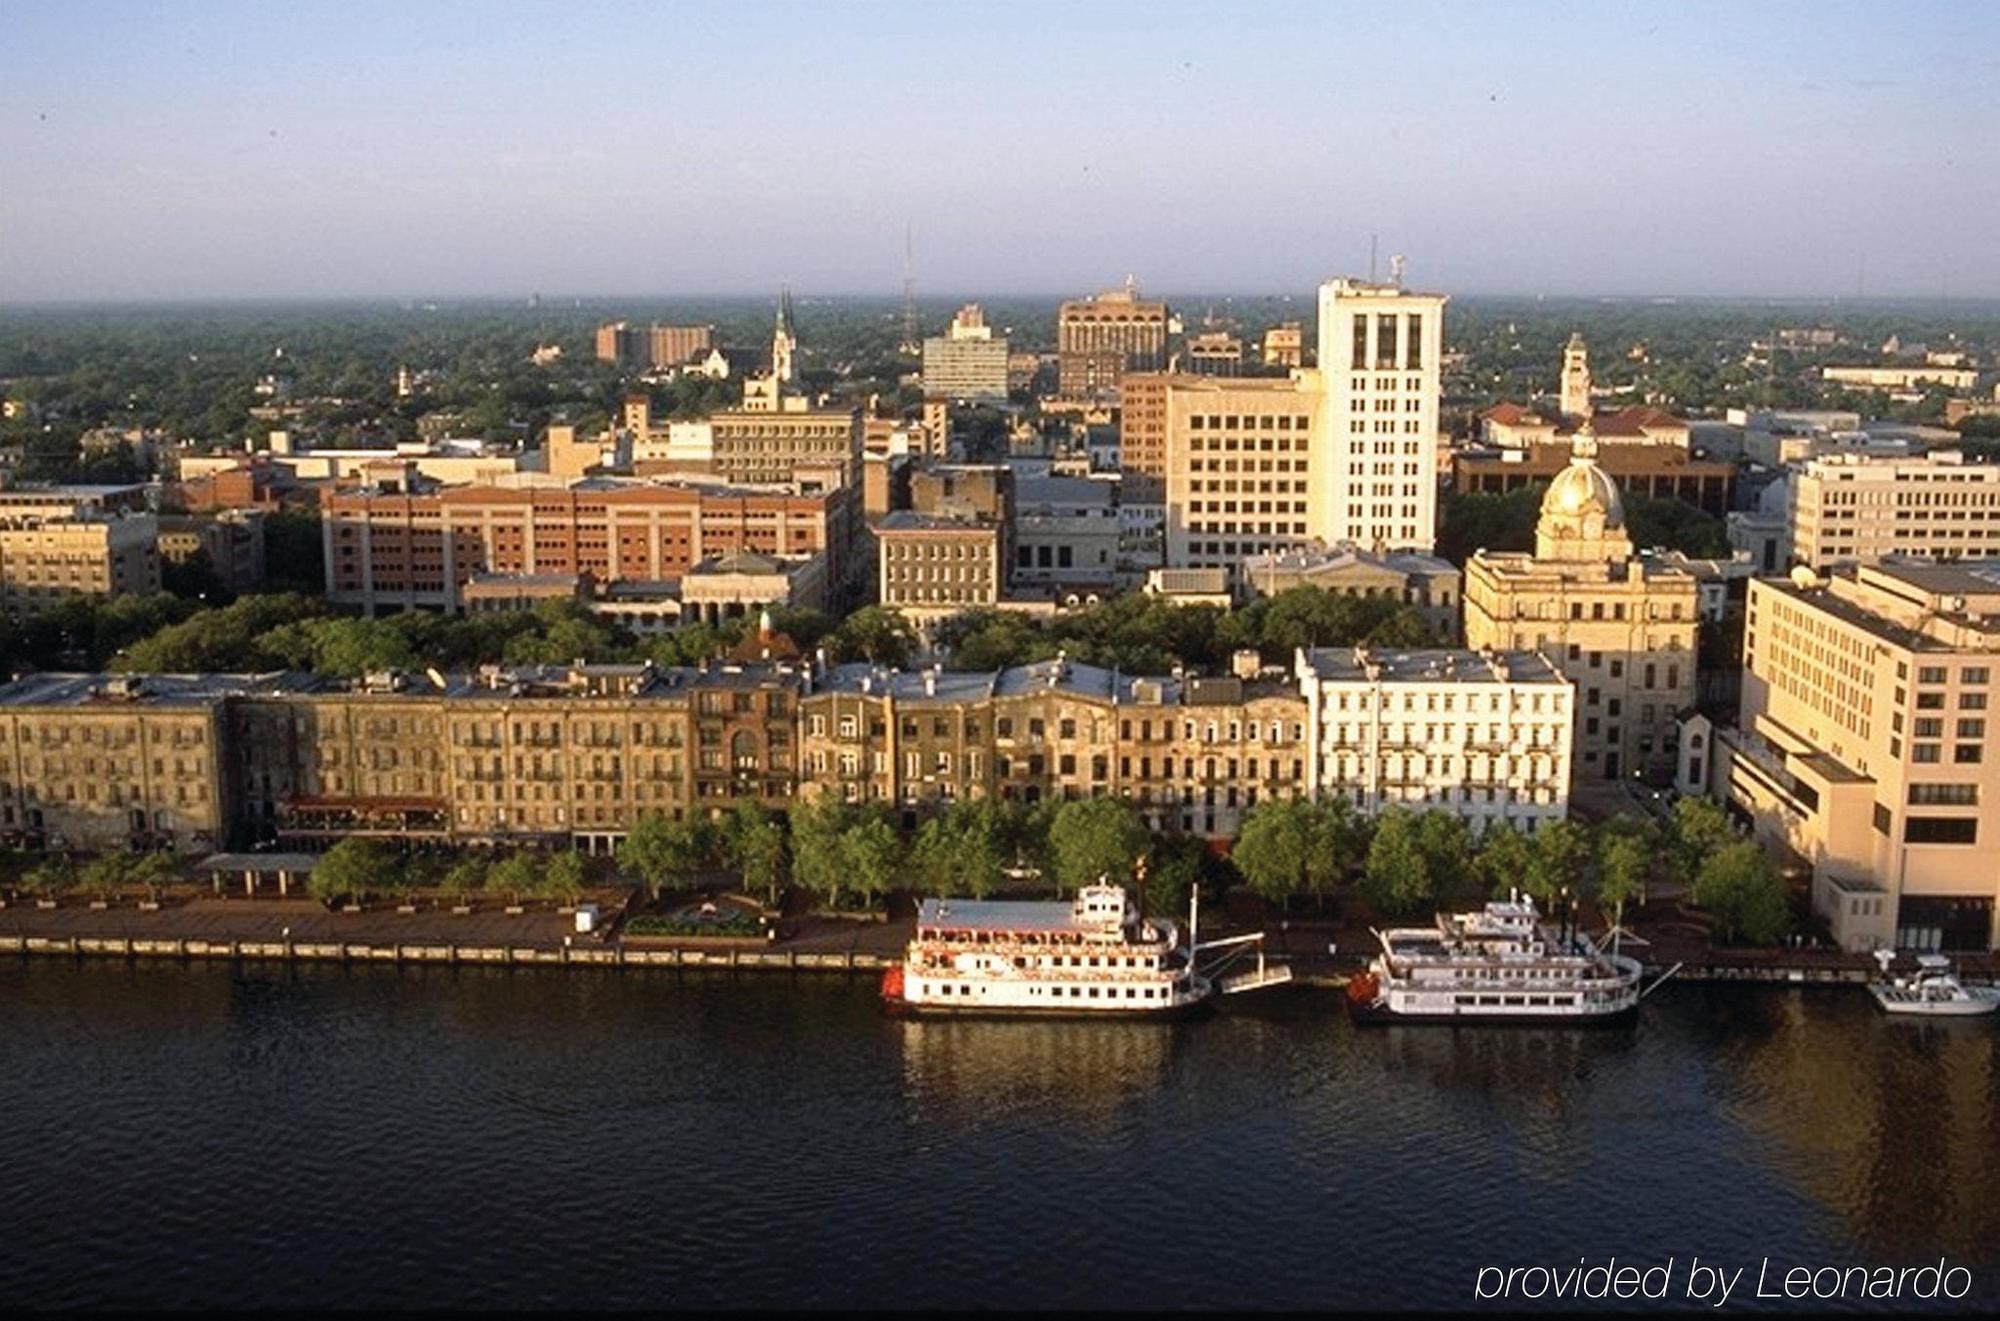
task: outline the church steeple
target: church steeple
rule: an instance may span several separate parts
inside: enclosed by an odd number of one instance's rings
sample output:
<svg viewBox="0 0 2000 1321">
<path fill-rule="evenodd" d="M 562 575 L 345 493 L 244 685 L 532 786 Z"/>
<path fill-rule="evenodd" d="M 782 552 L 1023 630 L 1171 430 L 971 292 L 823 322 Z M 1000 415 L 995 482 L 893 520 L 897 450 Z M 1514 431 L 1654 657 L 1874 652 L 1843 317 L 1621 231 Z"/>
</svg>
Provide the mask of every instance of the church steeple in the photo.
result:
<svg viewBox="0 0 2000 1321">
<path fill-rule="evenodd" d="M 1561 380 L 1560 407 L 1566 418 L 1587 422 L 1592 416 L 1591 391 L 1592 387 L 1587 348 L 1580 332 L 1574 332 L 1565 348 Z"/>
<path fill-rule="evenodd" d="M 797 345 L 791 296 L 787 285 L 782 290 L 777 312 L 771 355 L 772 375 L 782 385 L 796 383 L 795 353 Z"/>
</svg>

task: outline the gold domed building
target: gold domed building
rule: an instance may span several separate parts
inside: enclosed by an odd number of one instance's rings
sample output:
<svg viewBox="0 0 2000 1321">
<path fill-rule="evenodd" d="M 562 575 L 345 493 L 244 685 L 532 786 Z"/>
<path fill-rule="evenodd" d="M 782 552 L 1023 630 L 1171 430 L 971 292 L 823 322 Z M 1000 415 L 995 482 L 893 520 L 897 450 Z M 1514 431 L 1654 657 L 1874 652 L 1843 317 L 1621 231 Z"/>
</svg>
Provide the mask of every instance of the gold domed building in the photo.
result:
<svg viewBox="0 0 2000 1321">
<path fill-rule="evenodd" d="M 1675 756 L 1678 713 L 1694 702 L 1698 610 L 1696 581 L 1688 573 L 1636 555 L 1617 484 L 1597 464 L 1597 439 L 1587 422 L 1573 437 L 1570 464 L 1553 478 L 1542 500 L 1534 553 L 1478 551 L 1467 561 L 1464 594 L 1466 643 L 1473 648 L 1541 650 L 1577 687 L 1573 765 L 1577 782 L 1671 776 Z"/>
</svg>

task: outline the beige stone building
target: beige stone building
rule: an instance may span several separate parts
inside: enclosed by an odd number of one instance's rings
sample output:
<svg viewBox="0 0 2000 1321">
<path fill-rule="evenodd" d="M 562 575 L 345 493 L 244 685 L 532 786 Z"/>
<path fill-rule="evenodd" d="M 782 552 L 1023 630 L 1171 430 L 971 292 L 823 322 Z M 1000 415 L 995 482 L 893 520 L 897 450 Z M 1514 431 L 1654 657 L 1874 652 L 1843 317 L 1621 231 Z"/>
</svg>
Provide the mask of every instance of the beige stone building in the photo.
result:
<svg viewBox="0 0 2000 1321">
<path fill-rule="evenodd" d="M 928 516 L 909 511 L 894 511 L 876 524 L 879 603 L 919 619 L 936 618 L 997 604 L 1006 580 L 1002 525 L 989 520 Z"/>
<path fill-rule="evenodd" d="M 1297 322 L 1287 322 L 1265 330 L 1261 346 L 1261 357 L 1264 365 L 1296 368 L 1304 365 L 1302 325 Z"/>
<path fill-rule="evenodd" d="M 1059 393 L 1064 400 L 1083 402 L 1117 399 L 1124 373 L 1156 371 L 1167 365 L 1168 309 L 1164 302 L 1141 299 L 1130 281 L 1122 288 L 1062 304 L 1057 321 Z"/>
<path fill-rule="evenodd" d="M 1984 756 L 1996 666 L 2000 664 L 2000 574 L 1991 563 L 1978 565 L 1896 564 L 1851 567 L 1828 578 L 1753 579 L 1746 609 L 1743 689 L 1738 728 L 1717 731 L 1708 782 L 1754 819 L 1760 838 L 1787 846 L 1812 873 L 1814 903 L 1843 948 L 1967 949 L 2000 947 L 2000 877 L 1990 847 L 2000 833 L 2000 761 Z"/>
<path fill-rule="evenodd" d="M 1673 774 L 1680 712 L 1694 703 L 1699 609 L 1697 581 L 1686 571 L 1637 557 L 1627 530 L 1617 485 L 1595 464 L 1596 447 L 1587 429 L 1577 434 L 1570 466 L 1555 478 L 1544 497 L 1534 554 L 1478 552 L 1466 564 L 1464 593 L 1466 645 L 1486 649 L 1527 649 L 1545 653 L 1576 683 L 1575 773 L 1579 781 L 1613 781 L 1646 773 L 1663 780 Z"/>
<path fill-rule="evenodd" d="M 140 847 L 202 852 L 223 845 L 232 821 L 225 716 L 228 701 L 236 695 L 286 687 L 286 681 L 238 676 L 122 676 L 41 674 L 0 685 L 0 838 L 31 848 L 95 851 Z"/>
<path fill-rule="evenodd" d="M 161 590 L 157 519 L 150 515 L 81 514 L 63 517 L 27 516 L 0 523 L 0 609 L 27 612 L 43 610 L 73 595 L 104 597 Z"/>
<path fill-rule="evenodd" d="M 1395 599 L 1416 608 L 1439 642 L 1455 642 L 1460 630 L 1462 572 L 1457 567 L 1438 557 L 1411 552 L 1370 553 L 1351 546 L 1320 550 L 1292 551 L 1246 557 L 1236 578 L 1245 597 L 1274 596 L 1295 587 L 1312 587 L 1345 596 Z"/>
<path fill-rule="evenodd" d="M 1172 567 L 1223 567 L 1233 571 L 1245 556 L 1311 545 L 1315 536 L 1325 537 L 1328 527 L 1315 521 L 1313 448 L 1322 420 L 1325 397 L 1308 383 L 1290 379 L 1250 378 L 1226 379 L 1181 376 L 1164 379 L 1160 466 L 1164 481 L 1166 563 Z"/>
<path fill-rule="evenodd" d="M 1938 451 L 1921 457 L 1875 458 L 1858 455 L 1831 455 L 1810 460 L 1790 474 L 1787 506 L 1790 554 L 1793 561 L 1815 568 L 1873 561 L 1892 554 L 1945 558 L 1976 558 L 2000 555 L 2000 464 L 1966 462 L 1959 451 Z"/>
<path fill-rule="evenodd" d="M 804 408 L 784 411 L 730 410 L 713 414 L 709 419 L 713 450 L 713 472 L 727 481 L 745 483 L 782 483 L 797 480 L 799 469 L 813 467 L 840 471 L 848 484 L 859 484 L 863 446 L 863 423 L 859 409 Z"/>
</svg>

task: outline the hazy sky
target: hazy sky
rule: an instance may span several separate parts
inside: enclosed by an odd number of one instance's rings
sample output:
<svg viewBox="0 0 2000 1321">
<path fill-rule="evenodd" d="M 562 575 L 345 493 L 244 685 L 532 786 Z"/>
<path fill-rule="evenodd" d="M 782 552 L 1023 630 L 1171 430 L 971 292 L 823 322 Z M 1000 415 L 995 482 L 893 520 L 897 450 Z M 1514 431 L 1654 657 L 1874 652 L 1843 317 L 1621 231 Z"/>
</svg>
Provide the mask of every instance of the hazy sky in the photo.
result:
<svg viewBox="0 0 2000 1321">
<path fill-rule="evenodd" d="M 784 281 L 806 293 L 899 292 L 906 221 L 914 226 L 918 293 L 1076 291 L 1136 276 L 1157 291 L 1304 292 L 1331 273 L 1366 273 L 1370 233 L 1408 258 L 1411 283 L 1453 292 L 1854 295 L 1863 270 L 1867 294 L 2000 296 L 2000 3 L 1408 3 L 832 3 L 449 3 L 445 0 L 126 4 L 5 0 L 0 110 L 0 299 L 761 293 Z"/>
</svg>

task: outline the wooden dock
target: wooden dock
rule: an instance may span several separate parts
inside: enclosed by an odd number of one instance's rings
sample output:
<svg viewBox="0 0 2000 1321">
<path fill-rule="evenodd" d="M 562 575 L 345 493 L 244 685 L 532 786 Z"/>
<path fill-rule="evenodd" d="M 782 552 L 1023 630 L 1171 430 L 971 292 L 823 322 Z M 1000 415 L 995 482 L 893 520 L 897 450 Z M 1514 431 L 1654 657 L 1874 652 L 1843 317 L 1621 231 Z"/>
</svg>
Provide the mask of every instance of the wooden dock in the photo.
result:
<svg viewBox="0 0 2000 1321">
<path fill-rule="evenodd" d="M 889 963 L 881 955 L 863 951 L 820 952 L 773 950 L 667 948 L 632 949 L 615 944 L 563 945 L 489 945 L 485 944 L 279 940 L 152 939 L 136 937 L 44 936 L 0 936 L 0 954 L 90 958 L 260 961 L 605 968 L 643 967 L 777 970 L 782 971 L 877 972 Z"/>
</svg>

